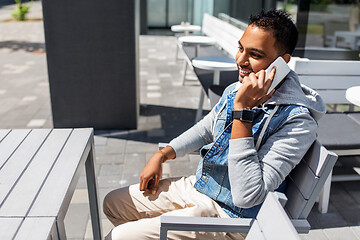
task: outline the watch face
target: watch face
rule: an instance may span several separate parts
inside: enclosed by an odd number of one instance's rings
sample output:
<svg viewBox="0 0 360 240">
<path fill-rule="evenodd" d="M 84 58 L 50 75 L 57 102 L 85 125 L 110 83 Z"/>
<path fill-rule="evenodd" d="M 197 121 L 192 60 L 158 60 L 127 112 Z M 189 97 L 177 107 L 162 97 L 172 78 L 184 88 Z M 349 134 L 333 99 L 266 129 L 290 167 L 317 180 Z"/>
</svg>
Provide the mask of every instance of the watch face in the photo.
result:
<svg viewBox="0 0 360 240">
<path fill-rule="evenodd" d="M 242 119 L 246 121 L 252 121 L 253 119 L 253 111 L 249 110 L 243 110 L 242 113 L 243 113 L 242 115 Z"/>
<path fill-rule="evenodd" d="M 243 121 L 250 122 L 252 122 L 254 117 L 254 112 L 251 110 L 243 109 L 245 110 L 237 111 L 233 111 L 232 114 L 232 118 L 235 119 L 239 119 Z"/>
</svg>

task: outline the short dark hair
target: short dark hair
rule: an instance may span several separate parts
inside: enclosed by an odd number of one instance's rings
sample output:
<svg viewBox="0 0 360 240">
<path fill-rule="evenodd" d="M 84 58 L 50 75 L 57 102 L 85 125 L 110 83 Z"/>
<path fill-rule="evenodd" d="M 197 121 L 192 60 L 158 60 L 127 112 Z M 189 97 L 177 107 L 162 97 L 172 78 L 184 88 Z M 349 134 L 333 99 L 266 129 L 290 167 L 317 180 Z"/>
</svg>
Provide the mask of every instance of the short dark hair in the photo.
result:
<svg viewBox="0 0 360 240">
<path fill-rule="evenodd" d="M 249 19 L 249 26 L 254 25 L 264 30 L 272 31 L 273 34 L 276 40 L 276 44 L 282 52 L 292 54 L 294 50 L 298 40 L 298 31 L 289 14 L 281 10 L 272 9 L 266 12 L 263 10 L 257 15 L 251 15 Z"/>
</svg>

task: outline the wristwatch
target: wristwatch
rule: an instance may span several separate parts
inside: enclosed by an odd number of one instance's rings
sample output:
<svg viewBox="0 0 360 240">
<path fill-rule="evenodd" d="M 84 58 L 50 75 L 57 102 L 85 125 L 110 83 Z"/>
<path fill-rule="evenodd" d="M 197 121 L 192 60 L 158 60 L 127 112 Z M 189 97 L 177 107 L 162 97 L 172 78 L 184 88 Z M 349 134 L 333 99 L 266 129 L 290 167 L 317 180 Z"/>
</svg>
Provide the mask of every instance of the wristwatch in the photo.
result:
<svg viewBox="0 0 360 240">
<path fill-rule="evenodd" d="M 248 122 L 252 122 L 254 118 L 254 112 L 252 110 L 244 109 L 239 111 L 235 110 L 232 111 L 232 119 L 240 119 L 241 121 Z"/>
</svg>

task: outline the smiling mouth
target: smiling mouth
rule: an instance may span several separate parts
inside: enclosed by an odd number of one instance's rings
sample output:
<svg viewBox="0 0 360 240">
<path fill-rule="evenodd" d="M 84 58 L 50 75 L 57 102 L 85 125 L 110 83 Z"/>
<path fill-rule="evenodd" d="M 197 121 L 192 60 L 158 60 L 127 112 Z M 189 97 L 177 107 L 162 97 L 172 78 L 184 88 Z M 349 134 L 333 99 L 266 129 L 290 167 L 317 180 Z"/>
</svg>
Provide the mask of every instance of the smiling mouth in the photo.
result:
<svg viewBox="0 0 360 240">
<path fill-rule="evenodd" d="M 252 71 L 250 70 L 245 70 L 240 67 L 238 67 L 240 75 L 245 76 L 249 75 Z"/>
</svg>

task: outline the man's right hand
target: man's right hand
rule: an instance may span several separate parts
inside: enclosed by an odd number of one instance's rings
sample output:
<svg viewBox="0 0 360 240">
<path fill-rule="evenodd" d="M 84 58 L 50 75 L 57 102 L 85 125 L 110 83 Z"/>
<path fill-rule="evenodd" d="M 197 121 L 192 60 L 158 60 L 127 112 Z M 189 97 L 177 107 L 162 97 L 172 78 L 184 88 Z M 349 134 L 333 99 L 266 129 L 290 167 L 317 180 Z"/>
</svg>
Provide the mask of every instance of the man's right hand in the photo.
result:
<svg viewBox="0 0 360 240">
<path fill-rule="evenodd" d="M 144 191 L 150 193 L 155 194 L 158 188 L 159 182 L 161 178 L 162 174 L 162 165 L 166 160 L 175 158 L 176 154 L 173 148 L 169 146 L 166 146 L 165 148 L 160 151 L 156 152 L 150 159 L 145 167 L 142 171 L 140 175 L 140 191 Z"/>
<path fill-rule="evenodd" d="M 165 156 L 160 153 L 155 153 L 150 159 L 146 166 L 145 167 L 142 171 L 140 175 L 140 191 L 144 191 L 150 193 L 155 194 L 157 190 L 158 186 L 162 173 L 162 164 L 164 161 Z"/>
</svg>

